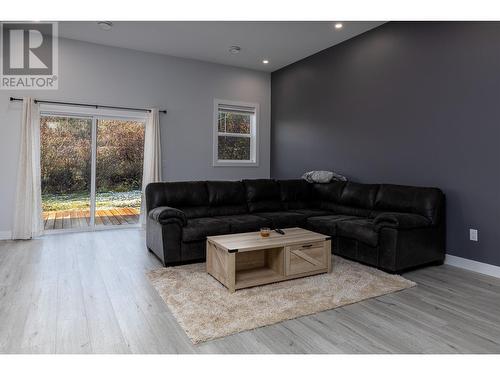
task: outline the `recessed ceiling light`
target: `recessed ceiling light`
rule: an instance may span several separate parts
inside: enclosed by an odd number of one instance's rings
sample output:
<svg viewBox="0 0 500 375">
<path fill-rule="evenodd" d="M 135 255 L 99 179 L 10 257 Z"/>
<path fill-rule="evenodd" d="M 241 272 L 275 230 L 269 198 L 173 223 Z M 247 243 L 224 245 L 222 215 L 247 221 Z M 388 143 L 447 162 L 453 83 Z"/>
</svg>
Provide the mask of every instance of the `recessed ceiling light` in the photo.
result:
<svg viewBox="0 0 500 375">
<path fill-rule="evenodd" d="M 269 60 L 265 59 L 263 60 L 262 61 L 263 64 L 268 64 L 269 62 Z"/>
<path fill-rule="evenodd" d="M 236 46 L 232 46 L 229 48 L 229 52 L 234 55 L 238 54 L 239 52 L 240 54 L 241 48 L 242 47 Z"/>
<path fill-rule="evenodd" d="M 110 21 L 101 21 L 97 22 L 98 26 L 103 30 L 108 31 L 112 29 L 113 23 Z"/>
<path fill-rule="evenodd" d="M 344 26 L 343 25 L 342 23 L 336 23 L 334 27 L 336 28 L 334 29 L 340 29 Z"/>
</svg>

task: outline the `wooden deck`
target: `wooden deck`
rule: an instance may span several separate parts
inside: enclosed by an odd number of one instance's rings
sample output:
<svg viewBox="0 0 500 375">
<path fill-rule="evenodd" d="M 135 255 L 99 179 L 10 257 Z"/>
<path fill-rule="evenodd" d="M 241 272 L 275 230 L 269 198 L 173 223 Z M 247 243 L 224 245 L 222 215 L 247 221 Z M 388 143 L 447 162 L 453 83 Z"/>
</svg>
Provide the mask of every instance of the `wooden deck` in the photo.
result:
<svg viewBox="0 0 500 375">
<path fill-rule="evenodd" d="M 65 210 L 61 211 L 52 211 L 43 213 L 44 227 L 45 230 L 61 229 L 72 229 L 88 227 L 90 224 L 90 210 Z M 97 226 L 106 225 L 104 226 L 131 224 L 138 224 L 139 218 L 140 210 L 136 208 L 122 208 L 106 209 L 96 209 L 95 225 Z"/>
</svg>

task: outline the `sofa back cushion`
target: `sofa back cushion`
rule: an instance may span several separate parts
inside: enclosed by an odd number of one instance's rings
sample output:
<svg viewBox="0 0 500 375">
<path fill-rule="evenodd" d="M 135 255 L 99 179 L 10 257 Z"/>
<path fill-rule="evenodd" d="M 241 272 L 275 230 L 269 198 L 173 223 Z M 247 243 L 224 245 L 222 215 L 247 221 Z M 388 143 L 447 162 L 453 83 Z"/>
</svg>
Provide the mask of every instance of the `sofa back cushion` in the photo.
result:
<svg viewBox="0 0 500 375">
<path fill-rule="evenodd" d="M 206 182 L 202 181 L 190 181 L 188 182 L 170 182 L 152 183 L 147 186 L 146 193 L 146 202 L 148 211 L 156 207 L 163 206 L 167 206 L 180 209 L 185 212 L 187 218 L 208 216 L 209 212 L 208 207 L 209 203 Z"/>
<path fill-rule="evenodd" d="M 353 216 L 366 217 L 370 215 L 371 210 L 356 206 L 349 205 L 342 203 L 341 199 L 343 195 L 343 192 L 346 187 L 347 183 L 342 181 L 336 181 L 326 184 L 313 184 L 312 189 L 312 194 L 315 206 L 321 209 L 331 211 L 337 214 L 349 215 Z"/>
<path fill-rule="evenodd" d="M 378 185 L 370 185 L 348 182 L 337 181 L 327 184 L 314 184 L 313 189 L 313 198 L 315 201 L 315 205 L 321 209 L 328 210 L 338 214 L 349 215 L 363 217 L 368 217 L 371 213 L 376 192 Z"/>
<path fill-rule="evenodd" d="M 247 213 L 247 208 L 244 184 L 240 181 L 207 181 L 208 196 L 211 216 L 230 215 L 243 214 Z"/>
<path fill-rule="evenodd" d="M 312 199 L 316 201 L 339 202 L 341 195 L 346 183 L 341 181 L 337 181 L 323 184 L 318 183 L 312 184 Z"/>
<path fill-rule="evenodd" d="M 444 206 L 444 195 L 440 189 L 436 188 L 420 187 L 386 184 L 382 184 L 376 197 L 375 204 L 375 209 L 379 211 L 386 211 L 401 212 L 419 214 L 429 219 L 434 225 L 438 222 L 443 214 Z"/>
<path fill-rule="evenodd" d="M 281 202 L 279 182 L 271 179 L 255 179 L 253 180 L 243 180 L 245 188 L 247 205 L 250 212 L 255 212 L 278 211 L 282 210 L 283 206 Z"/>
<path fill-rule="evenodd" d="M 165 198 L 164 195 L 164 183 L 149 183 L 146 187 L 145 191 L 146 205 L 147 212 L 148 212 L 157 207 L 164 205 Z"/>
<path fill-rule="evenodd" d="M 379 188 L 379 184 L 364 184 L 351 182 L 347 182 L 343 190 L 340 198 L 339 203 L 346 206 L 365 209 L 369 210 L 373 209 L 377 192 Z"/>
<path fill-rule="evenodd" d="M 285 209 L 302 209 L 310 207 L 311 197 L 311 184 L 306 181 L 302 179 L 295 179 L 293 180 L 282 180 L 278 181 L 280 187 L 280 191 L 281 201 Z"/>
</svg>

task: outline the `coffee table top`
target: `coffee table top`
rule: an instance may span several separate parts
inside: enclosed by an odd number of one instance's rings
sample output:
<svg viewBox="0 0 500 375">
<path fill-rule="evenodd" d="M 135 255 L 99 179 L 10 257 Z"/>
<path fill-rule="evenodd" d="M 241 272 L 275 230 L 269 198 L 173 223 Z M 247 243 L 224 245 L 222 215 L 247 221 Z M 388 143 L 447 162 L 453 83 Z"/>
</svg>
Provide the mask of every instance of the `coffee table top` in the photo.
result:
<svg viewBox="0 0 500 375">
<path fill-rule="evenodd" d="M 230 252 L 243 252 L 255 250 L 266 249 L 276 247 L 280 247 L 308 242 L 312 242 L 330 239 L 330 236 L 324 235 L 304 229 L 296 227 L 283 229 L 286 234 L 282 235 L 272 230 L 269 237 L 265 238 L 261 237 L 259 232 L 253 232 L 214 236 L 207 237 L 207 241 L 211 242 L 218 247 Z"/>
</svg>

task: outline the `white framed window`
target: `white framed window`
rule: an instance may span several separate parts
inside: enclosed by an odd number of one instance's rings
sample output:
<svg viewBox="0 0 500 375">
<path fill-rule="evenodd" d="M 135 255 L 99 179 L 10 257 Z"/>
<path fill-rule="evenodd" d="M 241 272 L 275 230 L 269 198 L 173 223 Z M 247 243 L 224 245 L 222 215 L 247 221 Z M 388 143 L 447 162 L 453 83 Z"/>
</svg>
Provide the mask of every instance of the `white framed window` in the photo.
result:
<svg viewBox="0 0 500 375">
<path fill-rule="evenodd" d="M 258 166 L 258 129 L 259 105 L 255 103 L 238 102 L 218 99 L 214 99 L 214 125 L 213 142 L 213 166 Z"/>
</svg>

